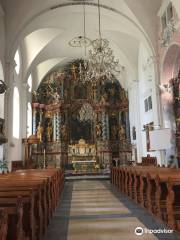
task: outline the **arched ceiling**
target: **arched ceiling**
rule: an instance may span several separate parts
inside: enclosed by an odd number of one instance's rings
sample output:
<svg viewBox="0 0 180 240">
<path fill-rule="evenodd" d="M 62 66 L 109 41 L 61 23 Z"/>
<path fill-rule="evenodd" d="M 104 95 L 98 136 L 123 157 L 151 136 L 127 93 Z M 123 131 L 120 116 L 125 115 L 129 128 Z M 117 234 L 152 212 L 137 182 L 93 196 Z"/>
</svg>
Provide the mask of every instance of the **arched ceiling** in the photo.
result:
<svg viewBox="0 0 180 240">
<path fill-rule="evenodd" d="M 33 0 L 29 1 L 19 0 L 2 0 L 3 5 L 6 13 L 7 41 L 6 39 L 8 53 L 7 58 L 12 58 L 18 46 L 21 45 L 23 60 L 23 78 L 27 80 L 28 74 L 33 73 L 37 77 L 35 87 L 41 80 L 43 68 L 46 73 L 57 64 L 57 59 L 68 62 L 72 58 L 79 58 L 84 56 L 84 52 L 82 48 L 74 48 L 69 46 L 68 43 L 73 38 L 83 34 L 83 0 Z M 111 1 L 107 0 L 101 0 L 102 32 L 104 37 L 110 41 L 110 47 L 113 49 L 115 57 L 119 59 L 120 63 L 133 74 L 134 78 L 137 78 L 138 65 L 138 56 L 139 44 L 142 43 L 146 46 L 150 54 L 154 54 L 156 50 L 157 26 L 157 13 L 160 6 L 161 0 L 120 0 L 115 0 Z M 97 0 L 85 0 L 86 6 L 86 30 L 88 38 L 93 39 L 97 38 L 98 32 Z"/>
</svg>

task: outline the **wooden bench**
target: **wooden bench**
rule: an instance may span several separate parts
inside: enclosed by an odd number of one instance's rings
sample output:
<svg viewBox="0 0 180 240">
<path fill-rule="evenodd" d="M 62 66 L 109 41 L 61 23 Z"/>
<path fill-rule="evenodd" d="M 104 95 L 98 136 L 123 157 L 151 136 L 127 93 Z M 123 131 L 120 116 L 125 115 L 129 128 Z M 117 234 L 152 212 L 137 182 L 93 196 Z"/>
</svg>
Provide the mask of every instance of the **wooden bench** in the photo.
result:
<svg viewBox="0 0 180 240">
<path fill-rule="evenodd" d="M 40 239 L 45 232 L 50 219 L 55 208 L 58 202 L 58 200 L 63 188 L 64 174 L 61 170 L 55 169 L 37 170 L 34 169 L 30 170 L 22 170 L 0 176 L 0 206 L 5 204 L 6 200 L 11 201 L 16 201 L 16 198 L 20 196 L 22 202 L 24 214 L 23 217 L 23 225 L 22 225 L 24 236 L 28 239 Z"/>
<path fill-rule="evenodd" d="M 180 227 L 180 170 L 171 168 L 163 168 L 155 166 L 148 166 L 148 168 L 144 166 L 127 166 L 125 167 L 111 168 L 112 183 L 116 188 L 146 209 L 151 213 L 159 218 L 173 228 L 173 229 L 180 230 L 179 225 Z"/>
</svg>

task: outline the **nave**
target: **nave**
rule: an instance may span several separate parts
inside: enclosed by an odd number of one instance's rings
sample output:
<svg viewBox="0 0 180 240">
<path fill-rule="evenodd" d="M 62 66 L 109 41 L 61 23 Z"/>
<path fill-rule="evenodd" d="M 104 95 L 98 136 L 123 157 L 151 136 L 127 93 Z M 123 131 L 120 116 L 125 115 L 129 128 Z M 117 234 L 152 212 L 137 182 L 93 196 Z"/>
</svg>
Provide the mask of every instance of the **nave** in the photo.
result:
<svg viewBox="0 0 180 240">
<path fill-rule="evenodd" d="M 59 240 L 57 239 L 66 240 L 97 240 L 101 239 L 106 240 L 115 240 L 124 239 L 122 240 L 139 239 L 151 240 L 158 239 L 171 239 L 175 240 L 180 238 L 177 234 L 144 234 L 141 236 L 136 236 L 135 229 L 139 227 L 150 229 L 163 229 L 167 227 L 149 214 L 145 210 L 141 208 L 119 192 L 113 188 L 109 181 L 87 180 L 81 180 L 79 181 L 70 181 L 65 183 L 63 194 L 58 206 L 48 228 L 45 238 L 42 240 Z"/>
</svg>

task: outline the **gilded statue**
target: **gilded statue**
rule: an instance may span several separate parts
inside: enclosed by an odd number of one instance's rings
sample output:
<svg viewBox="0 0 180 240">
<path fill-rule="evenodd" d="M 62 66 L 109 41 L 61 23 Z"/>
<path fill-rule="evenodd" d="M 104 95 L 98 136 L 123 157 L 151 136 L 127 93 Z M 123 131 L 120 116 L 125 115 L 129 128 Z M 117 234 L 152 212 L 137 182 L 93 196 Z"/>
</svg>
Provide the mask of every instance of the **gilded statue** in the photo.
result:
<svg viewBox="0 0 180 240">
<path fill-rule="evenodd" d="M 41 122 L 39 122 L 37 129 L 37 138 L 38 138 L 40 142 L 42 142 L 43 130 L 44 132 L 43 125 L 42 127 Z"/>
<path fill-rule="evenodd" d="M 66 141 L 67 139 L 67 135 L 68 137 L 67 132 L 67 126 L 65 124 L 61 126 L 61 132 L 62 140 Z"/>
<path fill-rule="evenodd" d="M 113 125 L 111 129 L 112 139 L 115 140 L 116 140 L 117 132 L 117 126 L 115 125 Z"/>
<path fill-rule="evenodd" d="M 46 129 L 46 131 L 47 141 L 51 141 L 52 137 L 52 132 L 53 130 L 51 125 L 50 124 L 49 122 L 48 125 Z"/>
<path fill-rule="evenodd" d="M 53 95 L 53 100 L 54 98 L 55 103 L 59 103 L 60 97 L 58 93 L 56 91 Z"/>
<path fill-rule="evenodd" d="M 96 125 L 95 129 L 96 131 L 96 135 L 98 138 L 101 137 L 102 133 L 102 127 L 100 122 L 99 121 Z"/>
<path fill-rule="evenodd" d="M 38 95 L 37 91 L 33 91 L 32 94 L 32 102 L 34 103 L 38 102 Z"/>
<path fill-rule="evenodd" d="M 119 139 L 121 140 L 124 140 L 126 135 L 124 126 L 122 125 L 120 125 L 119 128 L 119 133 L 118 131 L 119 135 Z"/>
<path fill-rule="evenodd" d="M 103 106 L 104 105 L 107 103 L 108 97 L 107 93 L 105 93 L 101 96 L 100 102 Z"/>
<path fill-rule="evenodd" d="M 123 89 L 121 89 L 120 98 L 122 102 L 127 100 L 127 98 L 126 91 Z"/>
</svg>

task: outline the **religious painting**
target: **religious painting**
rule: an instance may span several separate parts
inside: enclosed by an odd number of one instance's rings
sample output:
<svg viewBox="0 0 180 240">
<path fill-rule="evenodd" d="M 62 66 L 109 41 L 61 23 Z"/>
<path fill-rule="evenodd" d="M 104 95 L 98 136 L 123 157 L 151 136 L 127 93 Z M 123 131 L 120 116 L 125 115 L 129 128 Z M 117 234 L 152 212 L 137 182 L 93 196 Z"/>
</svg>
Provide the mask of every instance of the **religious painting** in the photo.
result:
<svg viewBox="0 0 180 240">
<path fill-rule="evenodd" d="M 70 122 L 71 128 L 71 140 L 73 141 L 77 141 L 81 139 L 83 139 L 87 141 L 87 142 L 92 140 L 92 125 L 91 121 L 80 121 L 78 114 L 73 114 L 71 117 L 71 124 Z"/>
<path fill-rule="evenodd" d="M 119 101 L 120 97 L 120 85 L 118 81 L 117 80 L 113 82 L 109 82 L 111 81 L 105 83 L 105 85 L 101 87 L 100 95 L 105 97 L 103 98 L 105 98 L 109 103 L 114 104 L 118 101 Z"/>
<path fill-rule="evenodd" d="M 118 140 L 118 121 L 116 116 L 111 116 L 109 119 L 110 133 L 110 139 L 113 140 Z"/>
<path fill-rule="evenodd" d="M 87 86 L 82 84 L 79 84 L 75 86 L 74 89 L 74 99 L 87 99 Z"/>
</svg>

